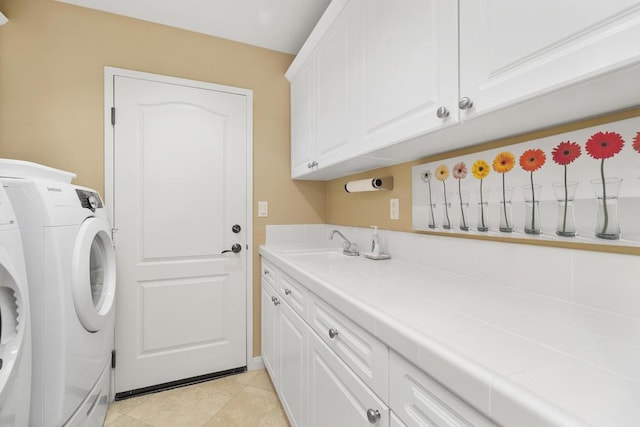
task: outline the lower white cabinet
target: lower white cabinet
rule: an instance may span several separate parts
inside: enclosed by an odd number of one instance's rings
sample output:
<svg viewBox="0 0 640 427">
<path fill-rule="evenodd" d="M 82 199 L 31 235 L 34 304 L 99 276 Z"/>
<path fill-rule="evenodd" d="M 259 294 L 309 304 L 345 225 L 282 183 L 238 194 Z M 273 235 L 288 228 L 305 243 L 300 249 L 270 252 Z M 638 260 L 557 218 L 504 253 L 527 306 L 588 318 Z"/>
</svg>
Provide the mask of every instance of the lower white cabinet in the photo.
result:
<svg viewBox="0 0 640 427">
<path fill-rule="evenodd" d="M 390 357 L 390 406 L 399 419 L 395 424 L 399 426 L 414 427 L 432 426 L 437 427 L 497 427 L 493 423 L 422 371 L 392 351 Z"/>
<path fill-rule="evenodd" d="M 305 394 L 307 390 L 306 377 L 306 353 L 308 328 L 305 323 L 285 302 L 277 306 L 279 310 L 277 322 L 277 346 L 279 381 L 279 393 L 283 407 L 288 415 L 291 426 L 304 426 L 303 418 L 305 413 L 304 407 L 305 403 Z"/>
<path fill-rule="evenodd" d="M 276 293 L 263 276 L 261 283 L 261 354 L 263 362 L 269 373 L 276 388 L 278 388 L 277 378 L 276 349 L 276 330 L 277 326 L 276 319 L 277 310 L 273 298 L 276 298 Z"/>
<path fill-rule="evenodd" d="M 271 265 L 263 262 L 261 299 L 262 317 L 262 357 L 292 427 L 356 427 L 360 426 L 395 427 L 496 427 L 493 423 L 424 372 L 410 363 L 345 316 L 314 295 L 305 287 Z"/>
<path fill-rule="evenodd" d="M 389 411 L 387 407 L 347 366 L 315 333 L 310 333 L 309 338 L 308 375 L 309 385 L 307 400 L 308 404 L 308 412 L 307 425 L 311 427 L 327 427 L 389 426 Z"/>
<path fill-rule="evenodd" d="M 303 418 L 305 413 L 304 407 L 305 403 L 304 398 L 306 390 L 306 352 L 308 328 L 304 321 L 289 307 L 266 281 L 262 280 L 261 304 L 262 312 L 262 357 L 268 371 L 292 426 L 304 426 Z"/>
</svg>

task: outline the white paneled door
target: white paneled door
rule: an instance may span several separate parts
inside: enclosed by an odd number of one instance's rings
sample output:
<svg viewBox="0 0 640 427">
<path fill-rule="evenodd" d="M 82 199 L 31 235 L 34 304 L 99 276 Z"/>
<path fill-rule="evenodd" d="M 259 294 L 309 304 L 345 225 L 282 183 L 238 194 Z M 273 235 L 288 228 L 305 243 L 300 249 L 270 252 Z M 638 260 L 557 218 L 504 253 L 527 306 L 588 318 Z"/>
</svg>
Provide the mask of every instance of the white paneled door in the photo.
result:
<svg viewBox="0 0 640 427">
<path fill-rule="evenodd" d="M 117 361 L 115 383 L 116 392 L 128 391 L 240 367 L 247 366 L 246 284 L 247 278 L 247 179 L 248 101 L 245 95 L 161 81 L 115 76 L 113 84 L 115 113 L 113 163 L 114 223 L 118 273 L 118 292 L 116 326 Z"/>
</svg>

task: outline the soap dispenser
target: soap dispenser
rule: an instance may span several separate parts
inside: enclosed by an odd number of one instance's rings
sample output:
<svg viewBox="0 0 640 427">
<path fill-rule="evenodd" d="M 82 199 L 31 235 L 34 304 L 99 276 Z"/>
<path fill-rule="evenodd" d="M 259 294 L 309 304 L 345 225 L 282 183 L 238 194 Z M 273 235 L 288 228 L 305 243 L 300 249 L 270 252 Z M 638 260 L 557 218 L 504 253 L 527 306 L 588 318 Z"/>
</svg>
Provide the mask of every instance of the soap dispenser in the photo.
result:
<svg viewBox="0 0 640 427">
<path fill-rule="evenodd" d="M 378 233 L 377 226 L 369 226 L 374 229 L 374 231 L 372 237 L 371 250 L 371 254 L 375 257 L 379 257 L 381 253 L 380 248 L 379 237 Z"/>
</svg>

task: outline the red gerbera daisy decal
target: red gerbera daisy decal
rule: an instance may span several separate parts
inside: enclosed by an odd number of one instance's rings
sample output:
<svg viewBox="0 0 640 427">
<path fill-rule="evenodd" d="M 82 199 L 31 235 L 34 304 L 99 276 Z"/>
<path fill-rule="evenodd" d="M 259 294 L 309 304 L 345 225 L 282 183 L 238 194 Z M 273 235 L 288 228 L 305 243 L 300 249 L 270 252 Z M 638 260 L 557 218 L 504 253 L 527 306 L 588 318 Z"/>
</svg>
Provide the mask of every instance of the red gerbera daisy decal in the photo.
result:
<svg viewBox="0 0 640 427">
<path fill-rule="evenodd" d="M 637 133 L 633 140 L 633 146 L 632 144 L 633 149 L 639 153 L 640 153 L 640 132 L 637 132 Z"/>
<path fill-rule="evenodd" d="M 578 158 L 581 154 L 581 150 L 580 145 L 574 142 L 569 141 L 565 142 L 562 142 L 555 147 L 552 151 L 552 155 L 553 161 L 559 165 L 565 166 L 571 163 Z"/>
<path fill-rule="evenodd" d="M 585 146 L 587 152 L 592 158 L 600 160 L 611 158 L 621 151 L 624 145 L 624 141 L 621 135 L 615 132 L 598 132 L 590 137 Z"/>
<path fill-rule="evenodd" d="M 533 172 L 537 170 L 543 166 L 546 160 L 546 157 L 544 153 L 541 149 L 531 149 L 526 151 L 519 157 L 519 162 L 522 169 L 528 172 Z"/>
</svg>

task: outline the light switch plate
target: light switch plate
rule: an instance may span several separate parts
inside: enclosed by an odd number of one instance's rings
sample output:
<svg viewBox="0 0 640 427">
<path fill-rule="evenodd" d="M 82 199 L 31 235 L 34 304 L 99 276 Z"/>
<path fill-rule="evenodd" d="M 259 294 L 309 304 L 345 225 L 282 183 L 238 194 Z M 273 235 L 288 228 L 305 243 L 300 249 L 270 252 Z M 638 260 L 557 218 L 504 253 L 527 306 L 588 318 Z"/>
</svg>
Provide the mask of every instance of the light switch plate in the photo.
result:
<svg viewBox="0 0 640 427">
<path fill-rule="evenodd" d="M 266 201 L 259 201 L 258 204 L 258 217 L 268 217 L 268 202 Z"/>
<path fill-rule="evenodd" d="M 390 219 L 393 220 L 399 220 L 399 199 L 397 198 L 392 198 L 394 199 L 390 199 Z"/>
</svg>

